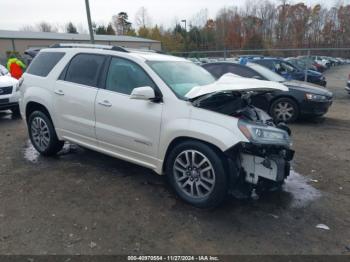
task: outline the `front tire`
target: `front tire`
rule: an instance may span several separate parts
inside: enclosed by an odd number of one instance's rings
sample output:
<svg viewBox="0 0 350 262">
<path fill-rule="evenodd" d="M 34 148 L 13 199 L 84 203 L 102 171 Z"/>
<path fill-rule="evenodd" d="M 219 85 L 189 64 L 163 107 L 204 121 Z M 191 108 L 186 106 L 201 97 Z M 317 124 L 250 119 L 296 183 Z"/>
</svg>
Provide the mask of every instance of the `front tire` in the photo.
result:
<svg viewBox="0 0 350 262">
<path fill-rule="evenodd" d="M 166 164 L 166 172 L 170 183 L 180 198 L 186 202 L 197 207 L 204 208 L 210 208 L 218 206 L 226 197 L 228 189 L 227 175 L 225 171 L 224 164 L 219 152 L 208 145 L 197 141 L 187 141 L 179 144 L 171 151 Z"/>
<path fill-rule="evenodd" d="M 41 154 L 45 156 L 51 156 L 56 154 L 63 148 L 64 142 L 58 140 L 53 124 L 49 117 L 44 113 L 40 111 L 34 111 L 30 116 L 28 120 L 28 128 L 30 139 L 33 145 L 37 151 Z"/>
<path fill-rule="evenodd" d="M 271 106 L 270 109 L 270 114 L 273 118 L 276 123 L 281 122 L 290 123 L 296 121 L 299 115 L 299 109 L 297 103 L 293 100 L 289 98 L 283 97 L 285 98 L 280 98 L 274 101 Z"/>
</svg>

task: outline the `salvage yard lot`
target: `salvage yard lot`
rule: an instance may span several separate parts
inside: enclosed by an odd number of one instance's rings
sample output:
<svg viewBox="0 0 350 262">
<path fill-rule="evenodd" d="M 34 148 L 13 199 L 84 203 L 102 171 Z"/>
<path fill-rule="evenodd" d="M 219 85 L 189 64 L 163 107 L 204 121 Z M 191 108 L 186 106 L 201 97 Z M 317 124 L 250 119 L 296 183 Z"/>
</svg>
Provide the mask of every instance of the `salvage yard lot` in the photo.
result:
<svg viewBox="0 0 350 262">
<path fill-rule="evenodd" d="M 330 69 L 326 74 L 329 89 L 335 93 L 335 101 L 329 113 L 323 118 L 299 121 L 291 126 L 296 154 L 293 166 L 294 170 L 283 191 L 269 194 L 259 199 L 243 200 L 230 199 L 220 208 L 213 210 L 199 210 L 180 201 L 166 184 L 165 179 L 146 169 L 72 145 L 67 145 L 57 158 L 40 158 L 29 143 L 23 120 L 12 119 L 9 113 L 0 113 L 0 254 L 232 254 L 350 254 L 350 116 L 350 97 L 344 90 L 347 76 L 350 72 L 350 65 Z M 315 228 L 319 224 L 326 224 L 330 230 Z"/>
</svg>

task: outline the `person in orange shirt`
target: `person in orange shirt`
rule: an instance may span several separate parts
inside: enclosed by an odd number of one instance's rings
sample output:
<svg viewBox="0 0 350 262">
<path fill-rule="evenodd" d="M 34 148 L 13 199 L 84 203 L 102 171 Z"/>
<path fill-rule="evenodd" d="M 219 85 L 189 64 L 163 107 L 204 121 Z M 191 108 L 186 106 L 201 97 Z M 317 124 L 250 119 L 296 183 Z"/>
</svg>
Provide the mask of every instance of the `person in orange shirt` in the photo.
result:
<svg viewBox="0 0 350 262">
<path fill-rule="evenodd" d="M 26 67 L 24 63 L 22 61 L 15 57 L 13 57 L 9 59 L 7 63 L 7 68 L 13 78 L 18 79 L 23 75 L 24 70 Z"/>
</svg>

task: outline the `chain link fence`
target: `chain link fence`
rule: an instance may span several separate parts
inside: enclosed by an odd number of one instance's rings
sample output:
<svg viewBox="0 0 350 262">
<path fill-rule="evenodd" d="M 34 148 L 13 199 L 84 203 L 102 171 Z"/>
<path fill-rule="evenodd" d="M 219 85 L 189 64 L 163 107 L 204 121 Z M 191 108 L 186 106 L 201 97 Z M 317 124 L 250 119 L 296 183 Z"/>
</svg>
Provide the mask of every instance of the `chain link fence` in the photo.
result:
<svg viewBox="0 0 350 262">
<path fill-rule="evenodd" d="M 295 48 L 287 49 L 289 48 L 269 49 L 230 49 L 209 51 L 205 50 L 201 50 L 180 52 L 171 52 L 172 55 L 188 58 L 219 58 L 224 60 L 245 55 L 267 56 L 288 58 L 286 57 L 311 56 L 318 56 L 339 57 L 343 58 L 350 59 L 350 47 L 346 48 Z"/>
<path fill-rule="evenodd" d="M 289 49 L 285 48 L 275 49 L 236 49 L 228 50 L 202 51 L 178 52 L 171 52 L 172 55 L 183 57 L 193 61 L 193 62 L 204 63 L 220 61 L 227 61 L 238 62 L 240 58 L 244 57 L 250 59 L 261 59 L 267 57 L 272 57 L 284 59 L 290 58 L 289 61 L 299 68 L 305 70 L 305 82 L 307 79 L 307 74 L 308 70 L 313 69 L 315 60 L 321 60 L 324 58 L 341 58 L 343 62 L 340 63 L 336 61 L 331 62 L 331 66 L 342 64 L 348 64 L 350 61 L 350 47 L 348 48 L 293 48 Z"/>
</svg>

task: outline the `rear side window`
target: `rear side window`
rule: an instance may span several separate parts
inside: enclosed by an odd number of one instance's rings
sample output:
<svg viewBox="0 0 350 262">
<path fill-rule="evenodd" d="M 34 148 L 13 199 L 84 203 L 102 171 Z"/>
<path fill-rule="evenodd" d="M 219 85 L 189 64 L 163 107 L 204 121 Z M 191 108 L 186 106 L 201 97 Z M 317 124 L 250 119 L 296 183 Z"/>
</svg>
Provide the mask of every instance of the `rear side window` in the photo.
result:
<svg viewBox="0 0 350 262">
<path fill-rule="evenodd" d="M 212 74 L 215 78 L 219 78 L 224 74 L 223 71 L 223 65 L 217 64 L 214 64 L 210 65 L 203 65 L 204 68 Z"/>
<path fill-rule="evenodd" d="M 243 77 L 250 78 L 251 78 L 259 76 L 255 71 L 247 67 L 243 66 L 238 66 L 228 65 L 228 70 L 229 72 Z"/>
<path fill-rule="evenodd" d="M 43 77 L 46 77 L 61 59 L 65 54 L 66 53 L 60 52 L 40 52 L 34 59 L 28 69 L 26 73 Z"/>
<path fill-rule="evenodd" d="M 67 70 L 65 80 L 71 82 L 89 86 L 93 87 L 97 87 L 100 73 L 102 67 L 105 59 L 105 57 L 101 55 L 87 54 L 78 54 L 72 59 Z"/>
<path fill-rule="evenodd" d="M 263 60 L 264 59 L 260 60 L 257 60 L 253 62 L 256 63 L 271 69 L 272 70 L 274 70 L 274 66 L 273 61 L 269 60 L 270 61 L 266 60 Z"/>
</svg>

